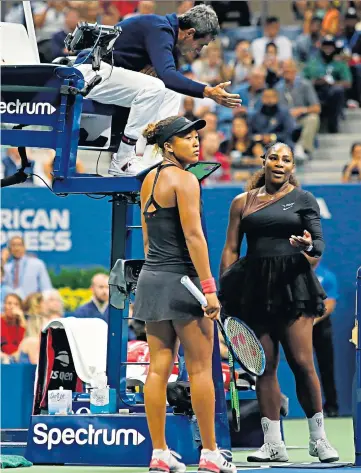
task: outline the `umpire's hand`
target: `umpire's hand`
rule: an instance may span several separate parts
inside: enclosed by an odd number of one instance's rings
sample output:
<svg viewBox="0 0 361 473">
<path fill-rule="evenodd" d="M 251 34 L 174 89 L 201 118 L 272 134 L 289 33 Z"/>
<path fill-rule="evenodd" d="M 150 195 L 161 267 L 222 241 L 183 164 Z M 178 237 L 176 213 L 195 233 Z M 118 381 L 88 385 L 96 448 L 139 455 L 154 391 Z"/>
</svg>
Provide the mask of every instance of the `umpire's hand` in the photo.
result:
<svg viewBox="0 0 361 473">
<path fill-rule="evenodd" d="M 224 89 L 232 83 L 230 82 L 225 82 L 221 83 L 214 87 L 206 86 L 204 92 L 204 97 L 210 98 L 220 105 L 230 108 L 234 108 L 239 106 L 241 104 L 241 100 L 239 94 L 230 94 Z"/>
</svg>

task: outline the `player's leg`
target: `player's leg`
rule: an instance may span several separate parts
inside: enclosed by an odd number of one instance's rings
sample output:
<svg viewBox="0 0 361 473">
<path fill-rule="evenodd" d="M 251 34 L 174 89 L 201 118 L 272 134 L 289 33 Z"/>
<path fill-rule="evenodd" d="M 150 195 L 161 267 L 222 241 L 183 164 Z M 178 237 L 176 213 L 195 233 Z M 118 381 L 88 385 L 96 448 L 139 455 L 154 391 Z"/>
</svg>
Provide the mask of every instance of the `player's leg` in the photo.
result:
<svg viewBox="0 0 361 473">
<path fill-rule="evenodd" d="M 257 378 L 256 383 L 256 389 L 261 415 L 261 423 L 264 434 L 264 445 L 256 452 L 248 456 L 248 461 L 255 462 L 267 462 L 274 461 L 281 462 L 288 461 L 288 455 L 284 444 L 282 440 L 280 424 L 281 393 L 277 375 L 277 370 L 279 362 L 279 341 L 276 334 L 266 333 L 260 336 L 260 340 L 265 352 L 266 360 L 266 367 L 263 375 Z"/>
<path fill-rule="evenodd" d="M 170 321 L 161 321 L 159 322 L 147 322 L 147 337 L 150 353 L 150 362 L 149 371 L 144 389 L 144 393 L 145 407 L 149 431 L 152 439 L 153 451 L 150 467 L 153 473 L 169 473 L 170 467 L 173 471 L 181 473 L 187 469 L 183 463 L 178 462 L 176 458 L 167 447 L 165 436 L 166 404 L 166 390 L 168 381 L 171 374 L 175 358 L 179 345 L 175 331 Z"/>
<path fill-rule="evenodd" d="M 138 72 L 132 71 L 119 67 L 111 67 L 109 64 L 102 62 L 100 70 L 98 73 L 103 79 L 101 83 L 93 88 L 87 97 L 100 103 L 116 105 L 127 108 L 131 108 L 128 119 L 117 154 L 113 156 L 113 162 L 110 170 L 113 169 L 113 174 L 122 173 L 121 169 L 131 158 L 135 156 L 135 145 L 145 127 L 156 118 L 154 111 L 159 110 L 164 99 L 165 93 L 165 87 L 163 82 L 157 78 Z M 80 65 L 78 68 L 83 74 L 86 81 L 89 81 L 95 74 L 90 65 Z"/>
<path fill-rule="evenodd" d="M 137 154 L 142 154 L 143 156 L 142 160 L 136 161 L 138 168 L 133 164 L 132 169 L 140 172 L 144 168 L 152 166 L 157 163 L 163 160 L 162 154 L 158 147 L 151 145 L 146 145 L 145 139 L 142 136 L 137 143 Z M 163 101 L 158 111 L 155 121 L 162 120 L 171 116 L 175 116 L 179 114 L 182 99 L 182 95 L 169 89 L 165 89 Z"/>
<path fill-rule="evenodd" d="M 174 326 L 184 350 L 185 360 L 190 382 L 192 406 L 198 421 L 202 442 L 203 449 L 201 455 L 199 470 L 200 472 L 207 471 L 222 471 L 228 473 L 236 473 L 236 467 L 227 461 L 217 448 L 215 434 L 215 394 L 212 373 L 212 358 L 214 339 L 214 322 L 206 317 L 200 317 L 189 321 L 173 321 Z"/>
<path fill-rule="evenodd" d="M 298 399 L 308 419 L 310 435 L 310 455 L 318 457 L 322 461 L 329 462 L 338 460 L 338 455 L 335 449 L 333 449 L 327 440 L 324 428 L 324 419 L 322 409 L 322 400 L 320 384 L 314 365 L 312 336 L 313 332 L 313 318 L 309 317 L 300 317 L 285 328 L 281 336 L 281 341 L 288 363 L 294 374 L 296 383 L 296 388 Z"/>
</svg>

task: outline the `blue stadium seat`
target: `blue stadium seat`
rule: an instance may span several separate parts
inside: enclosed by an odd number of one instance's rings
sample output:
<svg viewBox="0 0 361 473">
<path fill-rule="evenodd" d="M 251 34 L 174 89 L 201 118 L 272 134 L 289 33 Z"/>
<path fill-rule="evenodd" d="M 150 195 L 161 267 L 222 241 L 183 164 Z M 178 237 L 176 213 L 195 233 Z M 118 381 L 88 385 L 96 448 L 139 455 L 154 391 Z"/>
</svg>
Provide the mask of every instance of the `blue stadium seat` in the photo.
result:
<svg viewBox="0 0 361 473">
<path fill-rule="evenodd" d="M 301 26 L 297 25 L 284 25 L 286 26 L 281 26 L 280 31 L 280 35 L 283 35 L 290 39 L 291 41 L 295 41 L 300 34 L 302 34 L 303 30 Z"/>
<path fill-rule="evenodd" d="M 262 36 L 262 31 L 260 27 L 256 26 L 250 26 L 246 27 L 231 28 L 223 30 L 220 36 L 221 42 L 224 49 L 234 49 L 237 42 L 241 39 L 245 39 L 251 41 L 257 38 Z"/>
</svg>

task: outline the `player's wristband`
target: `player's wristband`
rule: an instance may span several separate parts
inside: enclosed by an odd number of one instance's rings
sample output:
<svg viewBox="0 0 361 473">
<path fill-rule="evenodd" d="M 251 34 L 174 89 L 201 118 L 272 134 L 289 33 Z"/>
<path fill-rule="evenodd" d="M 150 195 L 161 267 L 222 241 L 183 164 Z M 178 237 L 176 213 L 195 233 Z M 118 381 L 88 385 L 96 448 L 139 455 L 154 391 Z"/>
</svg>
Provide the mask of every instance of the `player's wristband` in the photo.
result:
<svg viewBox="0 0 361 473">
<path fill-rule="evenodd" d="M 313 249 L 313 244 L 312 244 L 308 246 L 304 251 L 307 253 L 311 252 Z"/>
<path fill-rule="evenodd" d="M 216 284 L 214 279 L 213 277 L 208 279 L 207 279 L 200 282 L 202 289 L 204 294 L 215 293 L 217 290 Z"/>
</svg>

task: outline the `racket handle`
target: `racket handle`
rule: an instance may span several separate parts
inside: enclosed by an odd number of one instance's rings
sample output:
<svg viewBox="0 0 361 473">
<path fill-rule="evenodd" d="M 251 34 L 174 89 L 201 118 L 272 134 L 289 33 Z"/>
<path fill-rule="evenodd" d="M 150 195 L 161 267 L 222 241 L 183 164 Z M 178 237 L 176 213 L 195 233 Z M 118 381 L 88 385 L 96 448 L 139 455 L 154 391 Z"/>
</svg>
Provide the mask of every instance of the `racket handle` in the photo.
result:
<svg viewBox="0 0 361 473">
<path fill-rule="evenodd" d="M 232 419 L 233 427 L 235 432 L 239 432 L 240 430 L 240 420 L 238 416 L 237 412 L 235 408 L 232 408 Z"/>
<path fill-rule="evenodd" d="M 198 301 L 203 307 L 207 307 L 207 300 L 205 296 L 196 286 L 191 280 L 188 276 L 184 276 L 181 278 L 181 282 L 186 288 Z"/>
</svg>

